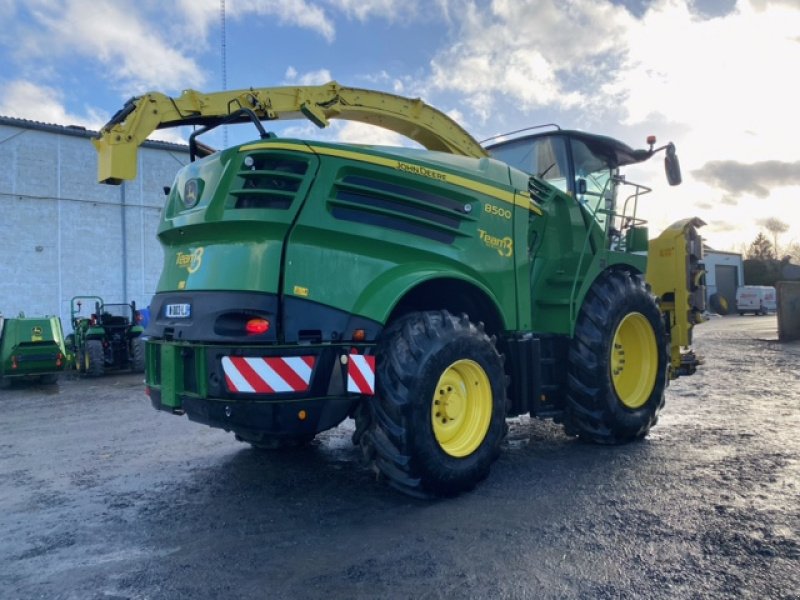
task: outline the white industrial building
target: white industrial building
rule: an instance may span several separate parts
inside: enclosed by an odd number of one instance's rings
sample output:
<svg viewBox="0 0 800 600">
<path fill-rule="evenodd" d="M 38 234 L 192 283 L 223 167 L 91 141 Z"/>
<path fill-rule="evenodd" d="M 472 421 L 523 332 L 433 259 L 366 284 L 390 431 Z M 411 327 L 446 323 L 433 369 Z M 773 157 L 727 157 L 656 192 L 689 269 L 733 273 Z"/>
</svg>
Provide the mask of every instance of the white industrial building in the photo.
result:
<svg viewBox="0 0 800 600">
<path fill-rule="evenodd" d="M 736 288 L 744 284 L 744 272 L 742 255 L 738 253 L 720 251 L 714 250 L 706 246 L 704 250 L 704 261 L 706 272 L 706 282 L 707 300 L 715 294 L 724 298 L 731 312 L 735 309 Z"/>
<path fill-rule="evenodd" d="M 0 286 L 0 312 L 7 316 L 15 316 L 21 311 L 29 316 L 60 315 L 66 333 L 70 331 L 70 300 L 75 295 L 97 295 L 109 303 L 135 302 L 142 307 L 146 307 L 155 291 L 162 264 L 162 253 L 156 234 L 161 209 L 165 199 L 163 188 L 170 185 L 177 170 L 189 160 L 187 146 L 147 141 L 139 153 L 138 178 L 119 186 L 100 185 L 96 181 L 97 155 L 90 141 L 97 134 L 78 127 L 53 125 L 0 116 Z"/>
</svg>

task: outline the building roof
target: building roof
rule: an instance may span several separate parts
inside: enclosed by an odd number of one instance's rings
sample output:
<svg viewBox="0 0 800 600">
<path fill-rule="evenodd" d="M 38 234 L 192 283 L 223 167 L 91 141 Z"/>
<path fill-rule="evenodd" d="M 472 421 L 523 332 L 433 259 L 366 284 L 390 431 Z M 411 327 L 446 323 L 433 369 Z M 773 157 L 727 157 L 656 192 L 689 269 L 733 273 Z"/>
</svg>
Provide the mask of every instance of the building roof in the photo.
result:
<svg viewBox="0 0 800 600">
<path fill-rule="evenodd" d="M 90 139 L 99 137 L 99 132 L 77 125 L 60 125 L 47 123 L 14 117 L 9 117 L 0 115 L 0 125 L 3 125 L 64 135 Z M 168 142 L 152 140 L 148 140 L 141 146 L 145 147 L 189 153 L 188 145 L 179 144 Z"/>
<path fill-rule="evenodd" d="M 742 254 L 737 252 L 727 251 L 722 251 L 716 250 L 705 244 L 704 243 L 703 248 L 704 254 L 717 254 L 735 256 L 742 258 Z"/>
</svg>

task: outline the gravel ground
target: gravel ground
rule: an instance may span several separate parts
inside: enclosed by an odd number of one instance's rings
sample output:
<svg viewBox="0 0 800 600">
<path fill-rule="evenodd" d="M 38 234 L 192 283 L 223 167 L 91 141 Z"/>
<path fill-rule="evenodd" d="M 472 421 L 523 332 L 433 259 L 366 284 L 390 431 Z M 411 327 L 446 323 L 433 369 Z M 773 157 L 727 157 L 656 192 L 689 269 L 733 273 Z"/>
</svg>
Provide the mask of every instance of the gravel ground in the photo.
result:
<svg viewBox="0 0 800 600">
<path fill-rule="evenodd" d="M 352 598 L 800 598 L 800 346 L 777 344 L 774 317 L 717 318 L 698 329 L 696 348 L 708 358 L 702 372 L 672 384 L 660 422 L 645 441 L 621 447 L 598 447 L 567 438 L 555 424 L 522 418 L 513 420 L 505 449 L 488 480 L 471 493 L 449 500 L 426 502 L 405 498 L 375 481 L 350 443 L 351 423 L 321 435 L 310 448 L 274 454 L 260 453 L 236 442 L 231 435 L 152 410 L 142 392 L 141 376 L 121 375 L 95 380 L 62 379 L 58 385 L 18 387 L 0 393 L 0 599 Z"/>
</svg>

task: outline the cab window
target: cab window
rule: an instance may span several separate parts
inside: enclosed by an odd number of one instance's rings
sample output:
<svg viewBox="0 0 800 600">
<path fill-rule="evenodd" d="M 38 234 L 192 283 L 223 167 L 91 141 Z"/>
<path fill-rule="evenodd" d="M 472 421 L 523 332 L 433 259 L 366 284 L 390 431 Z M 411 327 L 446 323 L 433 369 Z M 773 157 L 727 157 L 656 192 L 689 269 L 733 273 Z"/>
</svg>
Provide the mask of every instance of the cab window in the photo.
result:
<svg viewBox="0 0 800 600">
<path fill-rule="evenodd" d="M 533 139 L 527 138 L 515 140 L 489 148 L 489 152 L 493 157 L 529 174 L 537 176 L 564 192 L 568 191 L 568 164 L 566 147 L 564 138 L 559 136 L 541 136 Z"/>
<path fill-rule="evenodd" d="M 605 158 L 597 155 L 582 141 L 573 139 L 571 143 L 575 173 L 575 187 L 577 199 L 593 214 L 601 226 L 605 225 L 607 215 L 603 209 L 610 210 L 613 206 L 613 192 L 611 178 L 612 172 Z"/>
</svg>

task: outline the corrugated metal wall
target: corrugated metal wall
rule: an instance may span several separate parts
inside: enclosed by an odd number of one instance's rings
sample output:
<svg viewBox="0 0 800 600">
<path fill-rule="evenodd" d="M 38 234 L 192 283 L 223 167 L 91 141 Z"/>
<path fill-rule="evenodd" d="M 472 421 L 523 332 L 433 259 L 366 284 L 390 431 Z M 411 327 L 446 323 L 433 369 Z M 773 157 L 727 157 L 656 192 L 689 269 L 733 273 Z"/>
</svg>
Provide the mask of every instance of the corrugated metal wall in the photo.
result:
<svg viewBox="0 0 800 600">
<path fill-rule="evenodd" d="M 163 186 L 170 185 L 178 168 L 189 161 L 185 147 L 168 144 L 157 144 L 140 150 L 137 179 L 122 186 L 104 186 L 96 183 L 96 154 L 87 132 L 0 118 L 0 312 L 12 317 L 23 311 L 29 316 L 56 315 L 61 317 L 66 332 L 70 331 L 70 299 L 77 295 L 99 295 L 110 303 L 136 301 L 138 306 L 146 307 L 156 287 L 163 256 L 155 235 L 164 198 Z"/>
</svg>

